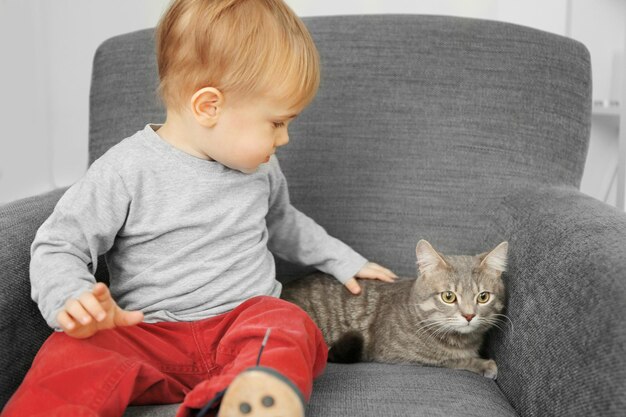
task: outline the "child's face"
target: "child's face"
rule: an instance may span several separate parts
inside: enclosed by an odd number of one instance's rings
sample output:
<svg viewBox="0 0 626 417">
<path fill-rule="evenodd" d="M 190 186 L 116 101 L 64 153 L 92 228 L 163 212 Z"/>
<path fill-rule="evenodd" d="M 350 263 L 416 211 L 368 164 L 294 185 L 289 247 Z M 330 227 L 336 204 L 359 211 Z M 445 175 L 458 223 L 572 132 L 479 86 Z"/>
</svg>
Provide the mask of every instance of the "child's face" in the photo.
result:
<svg viewBox="0 0 626 417">
<path fill-rule="evenodd" d="M 249 98 L 228 100 L 219 110 L 219 117 L 210 132 L 210 138 L 206 143 L 205 152 L 213 159 L 231 168 L 246 173 L 251 173 L 257 170 L 262 163 L 266 163 L 279 146 L 287 144 L 289 140 L 288 131 L 288 124 L 297 114 L 291 109 L 287 108 L 278 101 L 267 97 Z"/>
</svg>

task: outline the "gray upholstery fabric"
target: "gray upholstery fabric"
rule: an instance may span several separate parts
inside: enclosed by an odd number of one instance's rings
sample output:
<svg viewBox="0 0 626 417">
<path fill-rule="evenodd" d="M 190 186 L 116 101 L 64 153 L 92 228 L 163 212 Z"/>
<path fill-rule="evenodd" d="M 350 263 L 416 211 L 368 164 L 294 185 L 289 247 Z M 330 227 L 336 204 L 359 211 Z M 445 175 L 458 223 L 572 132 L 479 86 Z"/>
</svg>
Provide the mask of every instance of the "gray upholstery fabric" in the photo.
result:
<svg viewBox="0 0 626 417">
<path fill-rule="evenodd" d="M 406 365 L 364 364 L 347 365 L 329 364 L 324 375 L 315 383 L 313 395 L 307 411 L 310 417 L 339 416 L 358 416 L 369 417 L 392 416 L 402 417 L 411 416 L 456 417 L 508 417 L 517 415 L 493 381 L 467 371 L 463 371 Z"/>
<path fill-rule="evenodd" d="M 332 233 L 360 251 L 365 257 L 380 260 L 402 275 L 415 275 L 415 244 L 424 237 L 444 253 L 475 254 L 497 245 L 500 239 L 488 234 L 493 219 L 486 215 L 504 193 L 525 183 L 538 183 L 579 185 L 587 149 L 590 103 L 589 57 L 585 47 L 573 41 L 527 28 L 494 22 L 427 16 L 366 16 L 343 19 L 339 17 L 307 21 L 321 53 L 323 66 L 320 92 L 315 101 L 290 128 L 291 143 L 278 151 L 295 206 L 312 215 Z"/>
<path fill-rule="evenodd" d="M 578 192 L 588 145 L 591 93 L 589 53 L 582 45 L 569 39 L 512 24 L 451 17 L 374 15 L 306 18 L 322 58 L 322 81 L 318 97 L 290 127 L 291 143 L 277 154 L 288 180 L 293 204 L 367 257 L 384 264 L 403 275 L 414 275 L 414 246 L 423 237 L 446 253 L 479 253 L 505 239 L 511 242 L 508 314 L 514 324 L 494 332 L 484 352 L 498 361 L 500 371 L 497 383 L 463 372 L 442 369 L 364 364 L 345 366 L 331 365 L 315 386 L 310 415 L 429 415 L 512 415 L 504 397 L 521 416 L 619 416 L 626 405 L 625 280 L 625 215 Z M 149 122 L 162 122 L 165 114 L 154 93 L 157 80 L 151 28 L 108 40 L 96 51 L 90 103 L 90 161 Z M 1 370 L 3 404 L 22 378 L 37 347 L 49 331 L 29 297 L 27 250 L 35 231 L 60 196 L 59 192 L 0 207 L 0 309 Z M 304 273 L 301 269 L 279 262 L 279 278 L 286 279 Z M 146 415 L 155 409 L 131 407 L 126 415 Z M 159 407 L 156 415 L 170 415 L 176 405 Z M 97 275 L 104 280 L 107 272 L 99 269 Z"/>
<path fill-rule="evenodd" d="M 35 303 L 31 300 L 29 276 L 30 246 L 41 223 L 49 216 L 65 189 L 59 189 L 40 196 L 23 199 L 0 207 L 0 388 L 0 409 L 19 385 L 39 347 L 51 332 Z"/>
<path fill-rule="evenodd" d="M 400 417 L 417 416 L 440 417 L 512 417 L 518 415 L 492 380 L 464 371 L 406 365 L 360 364 L 351 365 L 329 364 L 323 375 L 315 381 L 312 397 L 306 411 L 307 417 L 347 416 L 372 417 Z M 124 417 L 171 416 L 175 414 L 178 405 L 168 405 L 163 407 L 147 406 L 129 408 Z"/>
<path fill-rule="evenodd" d="M 514 324 L 504 332 L 495 332 L 487 348 L 489 355 L 495 359 L 499 368 L 498 385 L 519 413 L 524 416 L 623 416 L 626 409 L 626 282 L 626 215 L 618 210 L 581 193 L 572 187 L 562 186 L 533 186 L 506 194 L 494 209 L 493 218 L 498 227 L 493 229 L 494 236 L 506 236 L 509 241 L 509 268 L 506 278 L 509 297 L 506 312 Z"/>
</svg>

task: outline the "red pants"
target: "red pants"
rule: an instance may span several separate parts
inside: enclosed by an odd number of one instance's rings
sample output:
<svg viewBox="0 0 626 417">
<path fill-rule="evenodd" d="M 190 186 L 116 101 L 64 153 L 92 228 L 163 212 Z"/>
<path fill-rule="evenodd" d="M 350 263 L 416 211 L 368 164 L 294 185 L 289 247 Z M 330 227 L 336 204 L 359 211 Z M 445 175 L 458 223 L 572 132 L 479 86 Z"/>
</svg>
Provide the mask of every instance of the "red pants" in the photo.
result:
<svg viewBox="0 0 626 417">
<path fill-rule="evenodd" d="M 142 324 L 102 331 L 87 339 L 75 339 L 63 333 L 53 333 L 42 346 L 23 382 L 4 409 L 1 417 L 26 416 L 122 416 L 128 405 L 162 404 L 184 402 L 176 416 L 190 416 L 192 409 L 201 408 L 218 392 L 226 388 L 241 371 L 255 365 L 267 328 L 271 327 L 271 334 L 261 356 L 260 365 L 276 369 L 294 383 L 308 402 L 311 396 L 313 379 L 321 374 L 325 367 L 328 349 L 318 328 L 305 312 L 295 305 L 274 297 L 259 296 L 248 300 L 229 313 L 196 322 Z"/>
</svg>

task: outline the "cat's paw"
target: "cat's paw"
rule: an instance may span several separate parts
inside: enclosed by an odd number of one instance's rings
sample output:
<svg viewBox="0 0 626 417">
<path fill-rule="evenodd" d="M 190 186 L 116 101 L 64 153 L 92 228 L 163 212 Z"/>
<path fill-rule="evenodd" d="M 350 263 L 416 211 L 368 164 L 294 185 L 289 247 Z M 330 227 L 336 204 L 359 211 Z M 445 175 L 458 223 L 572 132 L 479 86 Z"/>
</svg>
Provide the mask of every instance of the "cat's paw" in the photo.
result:
<svg viewBox="0 0 626 417">
<path fill-rule="evenodd" d="M 483 376 L 494 380 L 498 378 L 497 377 L 498 369 L 495 361 L 493 360 L 485 360 L 482 365 L 481 368 L 482 374 Z"/>
</svg>

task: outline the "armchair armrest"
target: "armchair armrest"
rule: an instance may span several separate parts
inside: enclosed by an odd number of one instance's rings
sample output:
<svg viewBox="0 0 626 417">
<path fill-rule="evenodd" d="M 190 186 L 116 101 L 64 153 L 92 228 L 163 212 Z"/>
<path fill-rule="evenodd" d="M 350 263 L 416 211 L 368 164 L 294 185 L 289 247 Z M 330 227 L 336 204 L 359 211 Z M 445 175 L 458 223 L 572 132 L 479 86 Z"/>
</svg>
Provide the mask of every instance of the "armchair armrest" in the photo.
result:
<svg viewBox="0 0 626 417">
<path fill-rule="evenodd" d="M 563 416 L 599 415 L 606 416 L 622 415 L 626 407 L 626 214 L 588 196 L 569 186 L 540 186 L 518 189 L 505 196 L 493 213 L 500 238 L 505 235 L 509 240 L 509 269 L 505 277 L 508 295 L 507 313 L 514 326 L 494 333 L 486 348 L 499 366 L 498 384 L 520 415 Z"/>
<path fill-rule="evenodd" d="M 0 370 L 0 410 L 21 382 L 40 346 L 51 332 L 35 303 L 31 300 L 29 275 L 30 247 L 37 230 L 50 214 L 66 189 L 58 189 L 41 195 L 23 199 L 0 206 Z"/>
</svg>

